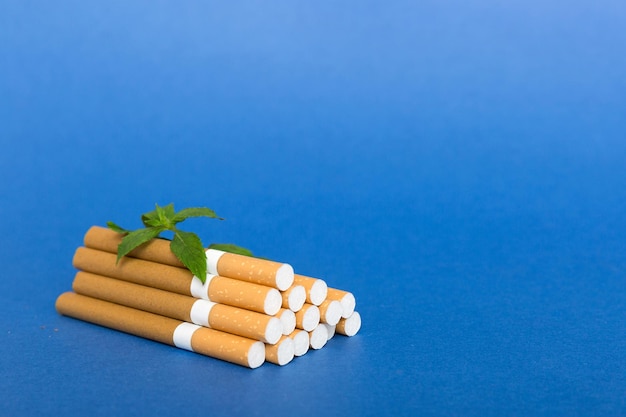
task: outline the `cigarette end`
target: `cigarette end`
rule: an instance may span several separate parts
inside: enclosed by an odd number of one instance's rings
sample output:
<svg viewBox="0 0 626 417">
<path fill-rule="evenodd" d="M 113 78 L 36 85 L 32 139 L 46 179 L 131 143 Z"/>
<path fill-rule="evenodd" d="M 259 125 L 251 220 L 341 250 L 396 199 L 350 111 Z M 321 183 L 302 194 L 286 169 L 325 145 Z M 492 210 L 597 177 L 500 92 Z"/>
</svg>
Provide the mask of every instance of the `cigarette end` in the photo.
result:
<svg viewBox="0 0 626 417">
<path fill-rule="evenodd" d="M 320 349 L 325 346 L 328 341 L 328 331 L 325 325 L 321 324 L 314 329 L 309 333 L 310 339 L 310 347 L 316 350 Z"/>
<path fill-rule="evenodd" d="M 310 337 L 308 332 L 303 330 L 297 329 L 288 336 L 294 341 L 294 355 L 297 357 L 302 356 L 308 352 L 310 344 Z"/>
<path fill-rule="evenodd" d="M 287 307 L 284 302 L 282 306 L 288 308 L 296 313 L 301 310 L 306 300 L 306 292 L 304 287 L 300 285 L 294 285 L 288 290 L 283 293 L 283 297 L 287 297 Z"/>
<path fill-rule="evenodd" d="M 283 336 L 278 343 L 274 345 L 266 345 L 265 350 L 265 359 L 269 362 L 282 366 L 287 364 L 293 360 L 295 352 L 295 346 L 294 342 L 289 336 Z"/>
<path fill-rule="evenodd" d="M 312 285 L 309 292 L 309 300 L 311 304 L 319 306 L 321 304 L 326 300 L 327 296 L 328 287 L 325 281 L 321 279 L 316 279 Z"/>
<path fill-rule="evenodd" d="M 273 316 L 277 314 L 281 308 L 282 302 L 282 297 L 279 291 L 273 288 L 268 291 L 264 303 L 264 310 L 265 314 Z"/>
<path fill-rule="evenodd" d="M 342 318 L 338 323 L 336 327 L 337 333 L 347 336 L 351 337 L 357 334 L 361 327 L 361 317 L 358 311 L 354 311 L 350 317 L 346 318 Z"/>
<path fill-rule="evenodd" d="M 290 310 L 286 309 L 280 309 L 280 310 L 277 316 L 280 320 L 282 325 L 282 333 L 285 335 L 289 335 L 295 330 L 296 326 L 296 316 L 294 312 Z"/>
</svg>

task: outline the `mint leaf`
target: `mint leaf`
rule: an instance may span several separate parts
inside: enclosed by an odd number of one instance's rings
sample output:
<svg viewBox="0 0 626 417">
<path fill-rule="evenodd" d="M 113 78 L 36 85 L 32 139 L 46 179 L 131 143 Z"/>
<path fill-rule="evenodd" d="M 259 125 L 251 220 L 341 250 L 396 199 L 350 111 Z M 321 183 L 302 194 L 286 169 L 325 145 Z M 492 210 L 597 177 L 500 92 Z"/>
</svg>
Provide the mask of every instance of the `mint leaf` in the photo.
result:
<svg viewBox="0 0 626 417">
<path fill-rule="evenodd" d="M 172 203 L 165 206 L 155 205 L 155 209 L 140 216 L 145 228 L 132 231 L 124 229 L 112 222 L 107 223 L 112 230 L 126 235 L 118 247 L 117 261 L 138 247 L 152 239 L 158 237 L 162 231 L 170 231 L 174 233 L 174 237 L 170 243 L 170 249 L 183 264 L 204 283 L 206 279 L 206 253 L 201 241 L 197 235 L 177 229 L 176 224 L 190 217 L 203 217 L 216 218 L 222 220 L 213 210 L 203 207 L 197 207 L 184 209 L 176 213 Z"/>
<path fill-rule="evenodd" d="M 118 233 L 125 234 L 129 233 L 130 231 L 121 227 L 113 222 L 112 221 L 108 221 L 107 224 L 108 227 L 112 230 Z"/>
<path fill-rule="evenodd" d="M 117 263 L 124 256 L 126 255 L 134 249 L 154 238 L 166 229 L 162 227 L 150 227 L 143 229 L 139 229 L 128 233 L 122 240 L 118 246 Z"/>
<path fill-rule="evenodd" d="M 175 212 L 173 203 L 171 203 L 167 205 L 163 207 L 162 206 L 162 210 L 166 219 L 171 220 L 174 218 Z"/>
<path fill-rule="evenodd" d="M 202 243 L 198 236 L 193 233 L 176 230 L 173 238 L 170 244 L 170 248 L 176 257 L 197 277 L 204 283 L 206 279 L 207 269 L 206 254 Z"/>
<path fill-rule="evenodd" d="M 223 221 L 223 218 L 219 217 L 214 211 L 208 208 L 200 207 L 195 207 L 193 208 L 188 208 L 181 210 L 173 216 L 174 223 L 178 223 L 183 221 L 188 218 L 193 217 L 205 217 L 216 218 Z"/>
<path fill-rule="evenodd" d="M 161 224 L 156 210 L 153 210 L 153 211 L 146 213 L 141 216 L 141 219 L 143 223 L 146 227 L 153 227 L 160 226 Z"/>
<path fill-rule="evenodd" d="M 249 249 L 238 246 L 234 244 L 225 243 L 219 244 L 221 243 L 214 243 L 208 246 L 209 249 L 215 249 L 220 250 L 226 252 L 238 254 L 251 257 L 255 255 Z"/>
<path fill-rule="evenodd" d="M 176 222 L 173 220 L 174 216 L 174 208 L 172 203 L 168 205 L 163 207 L 156 205 L 156 211 L 160 225 L 165 227 L 171 231 Z"/>
</svg>

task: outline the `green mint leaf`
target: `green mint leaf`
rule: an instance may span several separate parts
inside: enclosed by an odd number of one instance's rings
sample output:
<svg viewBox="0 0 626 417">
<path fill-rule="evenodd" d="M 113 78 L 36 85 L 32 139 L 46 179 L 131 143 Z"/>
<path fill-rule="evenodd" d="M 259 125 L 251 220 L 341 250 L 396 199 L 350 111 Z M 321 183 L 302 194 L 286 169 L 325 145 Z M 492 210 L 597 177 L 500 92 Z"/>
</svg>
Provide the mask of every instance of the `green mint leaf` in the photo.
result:
<svg viewBox="0 0 626 417">
<path fill-rule="evenodd" d="M 130 231 L 121 227 L 115 223 L 111 221 L 109 221 L 105 224 L 107 224 L 108 228 L 118 233 L 126 234 L 131 232 Z"/>
<path fill-rule="evenodd" d="M 171 220 L 174 218 L 175 212 L 173 203 L 168 204 L 168 205 L 163 207 L 162 209 L 166 219 Z"/>
<path fill-rule="evenodd" d="M 146 227 L 163 227 L 169 230 L 172 230 L 176 222 L 173 220 L 175 212 L 172 202 L 166 206 L 162 207 L 155 203 L 155 210 L 145 213 L 141 217 L 142 221 Z"/>
<path fill-rule="evenodd" d="M 126 255 L 134 249 L 154 238 L 160 234 L 165 229 L 161 227 L 148 227 L 150 228 L 140 229 L 131 232 L 126 235 L 118 246 L 117 263 L 124 256 Z"/>
<path fill-rule="evenodd" d="M 220 243 L 214 243 L 208 246 L 209 249 L 215 249 L 220 250 L 226 252 L 247 256 L 254 257 L 253 253 L 249 249 L 238 246 L 238 245 L 226 243 L 218 244 Z"/>
<path fill-rule="evenodd" d="M 154 227 L 161 226 L 161 224 L 156 210 L 146 213 L 142 214 L 141 219 L 143 223 L 146 227 Z"/>
<path fill-rule="evenodd" d="M 146 227 L 166 227 L 162 223 L 158 218 L 146 218 L 142 217 L 142 221 Z"/>
<path fill-rule="evenodd" d="M 165 227 L 171 230 L 176 222 L 173 221 L 175 211 L 172 203 L 166 206 L 162 207 L 157 204 L 156 207 L 156 211 L 160 224 Z"/>
<path fill-rule="evenodd" d="M 198 278 L 204 283 L 206 279 L 207 269 L 206 253 L 201 241 L 197 235 L 193 233 L 176 230 L 173 238 L 170 244 L 170 248 L 176 257 Z"/>
<path fill-rule="evenodd" d="M 195 207 L 193 208 L 187 208 L 180 211 L 174 215 L 172 219 L 174 223 L 178 223 L 183 221 L 188 218 L 193 217 L 203 217 L 216 218 L 223 221 L 223 218 L 219 217 L 214 211 L 208 208 L 204 207 Z"/>
</svg>

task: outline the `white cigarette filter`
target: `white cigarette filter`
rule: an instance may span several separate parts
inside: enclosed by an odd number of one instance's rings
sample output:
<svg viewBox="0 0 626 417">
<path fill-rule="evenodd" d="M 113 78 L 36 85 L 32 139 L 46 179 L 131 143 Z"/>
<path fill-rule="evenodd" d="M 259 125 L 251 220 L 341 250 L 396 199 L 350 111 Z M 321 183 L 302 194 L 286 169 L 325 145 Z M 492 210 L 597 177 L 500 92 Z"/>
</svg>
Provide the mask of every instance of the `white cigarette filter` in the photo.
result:
<svg viewBox="0 0 626 417">
<path fill-rule="evenodd" d="M 320 321 L 327 324 L 332 325 L 336 325 L 342 317 L 343 309 L 340 302 L 335 300 L 331 300 L 327 299 L 323 303 L 319 305 L 320 315 Z"/>
<path fill-rule="evenodd" d="M 276 316 L 280 321 L 282 325 L 282 331 L 283 335 L 289 335 L 295 330 L 296 326 L 296 316 L 294 312 L 288 309 L 281 308 Z"/>
<path fill-rule="evenodd" d="M 336 327 L 335 325 L 331 325 L 324 323 L 319 323 L 326 327 L 328 333 L 327 338 L 327 340 L 329 340 L 333 338 L 336 332 Z"/>
<path fill-rule="evenodd" d="M 353 336 L 357 334 L 361 327 L 361 318 L 360 314 L 355 310 L 352 315 L 347 318 L 343 318 L 337 323 L 336 330 L 337 333 L 347 336 Z"/>
<path fill-rule="evenodd" d="M 239 255 L 207 248 L 207 266 L 210 274 L 215 275 L 225 276 L 268 286 L 284 291 L 292 285 L 294 277 L 293 268 L 288 264 Z M 129 253 L 129 256 L 154 262 L 183 268 L 184 266 L 170 250 L 170 241 L 164 239 L 154 238 Z M 116 254 L 118 246 L 124 235 L 102 227 L 92 226 L 84 237 L 85 246 L 91 248 Z"/>
<path fill-rule="evenodd" d="M 294 285 L 301 285 L 305 288 L 306 294 L 306 302 L 314 305 L 319 306 L 327 297 L 327 292 L 328 288 L 326 282 L 322 279 L 305 276 L 304 275 L 294 274 Z"/>
<path fill-rule="evenodd" d="M 296 328 L 302 329 L 308 331 L 312 331 L 320 322 L 320 311 L 318 307 L 310 304 L 305 304 L 305 306 L 299 311 L 295 313 L 296 319 Z"/>
<path fill-rule="evenodd" d="M 337 289 L 332 288 L 328 288 L 327 299 L 339 301 L 341 304 L 343 312 L 342 313 L 342 317 L 345 318 L 349 317 L 353 312 L 357 303 L 353 294 L 349 292 Z"/>
<path fill-rule="evenodd" d="M 303 306 L 305 302 L 306 298 L 306 292 L 304 286 L 293 284 L 290 288 L 286 290 L 281 292 L 282 300 L 282 307 L 287 308 L 295 312 L 299 311 Z"/>
<path fill-rule="evenodd" d="M 60 314 L 155 341 L 234 363 L 251 368 L 257 368 L 265 362 L 265 346 L 262 342 L 204 327 L 174 319 L 70 292 L 65 292 L 58 297 L 55 306 Z"/>
<path fill-rule="evenodd" d="M 247 310 L 191 297 L 123 281 L 90 273 L 79 271 L 76 275 L 72 285 L 73 289 L 76 293 L 176 319 L 208 327 L 272 344 L 276 343 L 282 335 L 282 324 L 278 318 Z"/>
<path fill-rule="evenodd" d="M 310 339 L 309 332 L 299 329 L 295 329 L 289 336 L 294 342 L 294 355 L 298 357 L 298 356 L 302 356 L 308 352 L 310 344 Z"/>
<path fill-rule="evenodd" d="M 276 344 L 272 345 L 266 345 L 265 352 L 265 357 L 266 361 L 282 366 L 287 364 L 292 361 L 295 355 L 295 344 L 293 340 L 288 336 L 284 335 Z"/>
<path fill-rule="evenodd" d="M 209 273 L 232 278 L 276 288 L 282 291 L 286 290 L 293 284 L 294 278 L 294 273 L 292 265 L 242 255 L 225 252 L 209 248 L 206 252 L 207 260 L 207 268 Z"/>
<path fill-rule="evenodd" d="M 328 341 L 328 330 L 324 324 L 321 323 L 316 327 L 309 333 L 310 339 L 310 347 L 316 350 L 320 349 L 324 347 Z"/>
<path fill-rule="evenodd" d="M 130 257 L 123 259 L 116 265 L 116 254 L 83 247 L 79 247 L 76 251 L 73 260 L 73 264 L 77 269 L 92 273 L 180 294 L 187 295 L 258 312 L 270 315 L 276 314 L 282 303 L 282 297 L 277 289 L 266 286 L 220 276 L 208 275 L 204 284 L 187 269 Z"/>
</svg>

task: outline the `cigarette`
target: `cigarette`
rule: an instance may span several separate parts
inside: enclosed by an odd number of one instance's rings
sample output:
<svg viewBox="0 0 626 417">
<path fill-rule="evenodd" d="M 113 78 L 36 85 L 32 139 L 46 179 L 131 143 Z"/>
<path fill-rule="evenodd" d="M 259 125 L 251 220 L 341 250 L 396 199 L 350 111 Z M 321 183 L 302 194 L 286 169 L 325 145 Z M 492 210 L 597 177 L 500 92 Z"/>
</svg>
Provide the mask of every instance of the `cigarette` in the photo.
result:
<svg viewBox="0 0 626 417">
<path fill-rule="evenodd" d="M 339 301 L 327 299 L 323 303 L 319 305 L 320 315 L 320 321 L 327 324 L 332 325 L 336 325 L 342 317 L 343 309 L 341 304 Z"/>
<path fill-rule="evenodd" d="M 320 323 L 320 324 L 325 326 L 327 330 L 328 334 L 327 335 L 327 340 L 329 340 L 333 338 L 336 332 L 336 327 L 335 325 L 331 325 L 324 323 Z"/>
<path fill-rule="evenodd" d="M 173 253 L 170 248 L 170 241 L 165 239 L 155 238 L 143 244 L 129 253 L 128 256 L 178 267 L 182 268 L 186 267 L 182 263 Z M 87 232 L 84 237 L 84 246 L 89 248 L 112 253 L 117 253 L 119 244 L 121 243 L 124 235 L 107 228 L 98 226 L 92 226 Z"/>
<path fill-rule="evenodd" d="M 294 312 L 288 309 L 281 308 L 276 316 L 281 321 L 282 327 L 282 331 L 283 335 L 289 335 L 295 330 L 296 326 L 296 316 Z"/>
<path fill-rule="evenodd" d="M 272 344 L 277 343 L 282 334 L 282 324 L 278 318 L 239 308 L 174 293 L 85 272 L 79 271 L 75 277 L 72 287 L 76 293 L 87 296 L 180 320 Z"/>
<path fill-rule="evenodd" d="M 294 272 L 291 265 L 242 255 L 225 252 L 213 249 L 206 250 L 207 262 L 207 268 L 209 273 L 241 280 L 248 282 L 269 286 L 284 291 L 288 289 L 293 283 L 294 279 Z"/>
<path fill-rule="evenodd" d="M 306 293 L 306 302 L 315 305 L 319 305 L 326 299 L 327 295 L 327 291 L 328 287 L 325 281 L 321 279 L 295 274 L 294 277 L 294 284 L 304 286 Z"/>
<path fill-rule="evenodd" d="M 294 357 L 295 353 L 295 343 L 290 337 L 286 336 L 282 336 L 277 344 L 271 345 L 266 345 L 265 350 L 265 357 L 266 361 L 282 366 L 292 361 Z"/>
<path fill-rule="evenodd" d="M 302 356 L 308 352 L 310 344 L 310 339 L 309 332 L 299 329 L 295 329 L 289 336 L 294 342 L 294 355 L 298 357 Z"/>
<path fill-rule="evenodd" d="M 353 294 L 349 292 L 337 289 L 332 288 L 328 288 L 327 299 L 339 301 L 341 303 L 343 311 L 342 316 L 344 318 L 350 317 L 353 312 L 355 308 L 356 302 L 355 298 Z"/>
<path fill-rule="evenodd" d="M 265 346 L 262 342 L 177 320 L 151 313 L 69 292 L 62 294 L 57 298 L 55 306 L 59 314 L 71 317 L 134 335 L 230 362 L 254 369 L 262 365 L 265 360 Z"/>
<path fill-rule="evenodd" d="M 305 304 L 303 308 L 299 311 L 295 313 L 296 319 L 296 327 L 308 331 L 312 331 L 320 322 L 320 311 L 318 307 L 310 304 Z"/>
<path fill-rule="evenodd" d="M 358 333 L 361 327 L 361 318 L 360 314 L 355 310 L 352 315 L 347 318 L 343 318 L 337 323 L 336 330 L 337 333 L 347 336 L 353 336 Z"/>
<path fill-rule="evenodd" d="M 282 291 L 287 289 L 293 284 L 294 276 L 293 269 L 289 264 L 229 253 L 213 249 L 207 249 L 206 252 L 208 269 L 210 274 L 228 277 L 276 288 Z M 170 241 L 156 238 L 132 251 L 129 255 L 137 258 L 178 267 L 185 267 L 170 250 Z M 84 246 L 112 253 L 117 253 L 117 248 L 123 236 L 116 232 L 97 226 L 92 226 L 84 237 Z"/>
<path fill-rule="evenodd" d="M 328 330 L 324 324 L 321 323 L 316 327 L 309 333 L 310 339 L 310 347 L 316 350 L 320 349 L 325 346 L 328 341 Z"/>
<path fill-rule="evenodd" d="M 293 285 L 288 289 L 281 292 L 282 300 L 282 307 L 287 308 L 295 312 L 299 311 L 303 306 L 306 299 L 306 292 L 304 286 L 300 285 Z"/>
<path fill-rule="evenodd" d="M 73 266 L 80 270 L 127 281 L 180 294 L 187 295 L 270 315 L 275 315 L 282 305 L 282 298 L 279 291 L 274 288 L 218 276 L 208 275 L 204 284 L 188 270 L 154 262 L 132 258 L 122 259 L 116 266 L 116 254 L 83 247 L 79 247 L 76 251 L 73 260 Z"/>
</svg>

